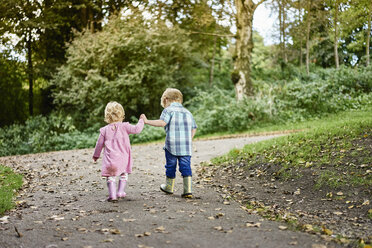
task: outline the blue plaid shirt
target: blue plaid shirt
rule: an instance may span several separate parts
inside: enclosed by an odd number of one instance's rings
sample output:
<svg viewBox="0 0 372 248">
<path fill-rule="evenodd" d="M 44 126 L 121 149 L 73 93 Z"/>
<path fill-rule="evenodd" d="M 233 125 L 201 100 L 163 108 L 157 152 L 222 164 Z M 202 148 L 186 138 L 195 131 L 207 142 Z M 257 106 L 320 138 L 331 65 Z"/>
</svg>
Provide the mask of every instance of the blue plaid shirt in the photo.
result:
<svg viewBox="0 0 372 248">
<path fill-rule="evenodd" d="M 165 145 L 164 149 L 165 149 L 175 156 L 191 156 L 192 152 L 192 130 L 197 128 L 195 121 L 191 113 L 179 103 L 173 102 L 170 106 L 164 109 L 161 114 L 160 119 L 167 123 L 165 127 L 166 136 Z"/>
</svg>

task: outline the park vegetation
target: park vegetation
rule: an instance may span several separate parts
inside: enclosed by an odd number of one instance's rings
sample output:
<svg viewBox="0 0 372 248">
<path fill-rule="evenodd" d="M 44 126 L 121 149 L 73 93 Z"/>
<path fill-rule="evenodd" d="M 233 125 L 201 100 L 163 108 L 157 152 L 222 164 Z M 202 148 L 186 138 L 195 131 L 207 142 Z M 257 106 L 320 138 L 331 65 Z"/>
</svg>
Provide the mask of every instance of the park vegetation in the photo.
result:
<svg viewBox="0 0 372 248">
<path fill-rule="evenodd" d="M 98 128 L 103 125 L 103 108 L 108 101 L 115 100 L 123 104 L 126 111 L 126 121 L 135 122 L 141 113 L 145 113 L 151 118 L 158 118 L 161 111 L 159 100 L 162 91 L 167 87 L 178 87 L 184 94 L 185 104 L 194 114 L 199 126 L 198 136 L 218 132 L 242 132 L 257 126 L 273 123 L 286 123 L 320 117 L 329 113 L 360 108 L 371 104 L 372 70 L 369 64 L 371 7 L 366 0 L 351 1 L 343 0 L 323 1 L 319 0 L 303 1 L 278 0 L 274 1 L 208 1 L 131 1 L 124 3 L 113 1 L 84 1 L 72 3 L 63 1 L 2 1 L 0 8 L 8 11 L 1 11 L 0 103 L 2 107 L 0 111 L 0 156 L 89 147 L 94 145 Z M 277 27 L 278 44 L 267 46 L 260 35 L 251 28 L 251 21 L 245 20 L 249 34 L 242 34 L 241 11 L 254 11 L 263 4 L 277 16 Z M 146 127 L 143 133 L 131 141 L 142 142 L 160 139 L 165 134 L 162 130 Z M 230 31 L 235 25 L 239 25 L 236 34 Z M 239 95 L 239 86 L 245 96 Z M 248 84 L 242 86 L 242 80 Z"/>
</svg>

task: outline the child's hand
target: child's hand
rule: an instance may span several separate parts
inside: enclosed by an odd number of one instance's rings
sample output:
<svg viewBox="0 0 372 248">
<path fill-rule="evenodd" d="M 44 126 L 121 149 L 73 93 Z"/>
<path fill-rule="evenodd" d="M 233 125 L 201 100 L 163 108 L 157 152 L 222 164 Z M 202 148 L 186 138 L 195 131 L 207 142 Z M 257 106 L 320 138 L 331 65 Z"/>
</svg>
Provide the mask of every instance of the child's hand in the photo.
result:
<svg viewBox="0 0 372 248">
<path fill-rule="evenodd" d="M 144 122 L 145 124 L 147 121 L 147 116 L 146 118 L 145 114 L 141 114 L 140 119 L 142 119 Z"/>
<path fill-rule="evenodd" d="M 98 159 L 98 157 L 94 157 L 93 155 L 93 159 L 95 163 Z"/>
</svg>

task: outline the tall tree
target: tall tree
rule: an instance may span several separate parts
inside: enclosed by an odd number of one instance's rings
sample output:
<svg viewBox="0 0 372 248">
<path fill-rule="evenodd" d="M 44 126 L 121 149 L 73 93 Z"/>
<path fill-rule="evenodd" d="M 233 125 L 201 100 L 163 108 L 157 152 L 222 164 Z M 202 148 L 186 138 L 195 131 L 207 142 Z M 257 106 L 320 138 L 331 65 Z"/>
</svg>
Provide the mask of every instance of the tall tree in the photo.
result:
<svg viewBox="0 0 372 248">
<path fill-rule="evenodd" d="M 338 21 L 339 3 L 340 5 L 339 0 L 333 0 L 335 1 L 334 4 L 334 52 L 335 62 L 336 68 L 339 68 L 339 64 L 338 47 Z"/>
<path fill-rule="evenodd" d="M 251 79 L 251 56 L 253 48 L 253 34 L 252 30 L 254 13 L 258 6 L 266 0 L 260 0 L 256 3 L 252 0 L 235 0 L 237 33 L 236 36 L 236 43 L 234 59 L 234 71 L 232 74 L 232 80 L 235 86 L 236 96 L 238 101 L 242 100 L 246 96 L 253 95 L 253 87 Z"/>
<path fill-rule="evenodd" d="M 307 10 L 306 27 L 306 71 L 308 76 L 309 74 L 310 68 L 309 70 L 310 62 L 310 40 L 311 22 L 311 16 L 312 0 L 309 0 L 307 6 Z"/>
<path fill-rule="evenodd" d="M 371 35 L 370 24 L 368 25 L 372 9 L 371 4 L 371 0 L 347 0 L 345 6 L 342 12 L 339 13 L 340 17 L 342 20 L 342 24 L 339 29 L 340 37 L 344 43 L 340 44 L 340 49 L 343 49 L 342 54 L 345 54 L 344 63 L 350 65 L 365 64 L 367 63 L 370 49 L 367 45 L 369 41 Z M 363 59 L 366 58 L 366 61 Z"/>
<path fill-rule="evenodd" d="M 370 62 L 370 45 L 371 31 L 371 27 L 372 9 L 372 1 L 370 1 L 368 15 L 368 25 L 366 37 L 367 37 L 366 46 L 366 65 L 369 66 Z"/>
<path fill-rule="evenodd" d="M 38 1 L 24 0 L 3 0 L 0 7 L 5 11 L 1 11 L 0 16 L 0 20 L 3 24 L 2 28 L 0 31 L 0 37 L 6 33 L 16 34 L 20 39 L 16 47 L 18 51 L 26 53 L 27 63 L 27 70 L 29 89 L 29 114 L 32 115 L 34 111 L 33 106 L 33 92 L 34 80 L 33 51 L 37 37 L 37 32 L 40 27 L 38 23 L 41 23 L 40 16 L 40 4 Z"/>
<path fill-rule="evenodd" d="M 286 0 L 277 0 L 278 10 L 279 29 L 280 37 L 280 47 L 282 63 L 287 63 L 288 61 L 288 59 L 286 49 L 286 29 L 287 23 L 286 25 L 287 7 L 286 9 L 287 5 Z"/>
</svg>

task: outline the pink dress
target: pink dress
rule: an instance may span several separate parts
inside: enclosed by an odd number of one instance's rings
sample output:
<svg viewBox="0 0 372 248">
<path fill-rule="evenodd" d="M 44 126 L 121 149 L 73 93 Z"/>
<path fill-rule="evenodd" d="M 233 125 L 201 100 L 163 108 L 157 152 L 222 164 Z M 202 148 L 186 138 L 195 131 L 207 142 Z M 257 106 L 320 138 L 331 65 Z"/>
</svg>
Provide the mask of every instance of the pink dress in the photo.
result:
<svg viewBox="0 0 372 248">
<path fill-rule="evenodd" d="M 102 163 L 102 176 L 106 177 L 111 176 L 118 176 L 125 172 L 129 174 L 132 172 L 132 168 L 133 160 L 131 154 L 131 149 L 130 142 L 128 134 L 136 134 L 141 132 L 143 128 L 144 124 L 143 120 L 141 118 L 136 125 L 132 125 L 127 122 L 123 122 L 111 123 L 100 129 L 100 134 L 98 139 L 96 145 L 93 157 L 100 157 L 101 151 L 104 146 L 104 153 Z"/>
</svg>

